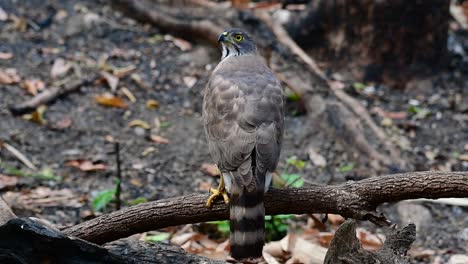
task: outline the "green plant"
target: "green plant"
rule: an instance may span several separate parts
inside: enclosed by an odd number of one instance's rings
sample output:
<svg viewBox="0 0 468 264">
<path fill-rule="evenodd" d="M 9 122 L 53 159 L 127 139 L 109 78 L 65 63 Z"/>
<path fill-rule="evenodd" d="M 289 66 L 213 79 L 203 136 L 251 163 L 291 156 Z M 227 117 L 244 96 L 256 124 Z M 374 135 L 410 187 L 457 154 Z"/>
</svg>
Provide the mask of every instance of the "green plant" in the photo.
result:
<svg viewBox="0 0 468 264">
<path fill-rule="evenodd" d="M 212 221 L 207 223 L 212 224 L 213 224 L 217 226 L 218 231 L 219 231 L 225 235 L 228 235 L 230 231 L 229 221 L 227 220 L 223 220 L 221 221 Z"/>
<path fill-rule="evenodd" d="M 35 178 L 41 180 L 50 180 L 57 181 L 61 180 L 61 177 L 54 174 L 53 170 L 47 167 L 40 170 L 39 172 L 35 173 L 29 173 L 24 171 L 7 165 L 1 162 L 0 163 L 0 169 L 1 169 L 7 174 L 15 176 Z"/>
<path fill-rule="evenodd" d="M 295 216 L 293 215 L 290 214 L 286 215 L 265 216 L 265 226 L 266 240 L 268 241 L 272 241 L 279 240 L 285 236 L 287 234 L 289 226 L 287 222 L 287 221 L 291 219 Z"/>
<path fill-rule="evenodd" d="M 305 166 L 305 161 L 298 159 L 297 156 L 290 156 L 286 161 L 287 164 L 290 165 L 294 166 L 295 168 L 299 170 L 304 168 Z"/>
<path fill-rule="evenodd" d="M 92 202 L 93 209 L 96 211 L 98 211 L 104 208 L 114 199 L 116 192 L 116 188 L 111 188 L 113 189 L 106 189 L 99 192 L 94 198 Z"/>
<path fill-rule="evenodd" d="M 354 169 L 354 163 L 350 162 L 352 163 L 348 163 L 338 168 L 339 172 L 343 173 L 348 172 Z"/>
<path fill-rule="evenodd" d="M 304 184 L 304 179 L 298 174 L 289 174 L 283 173 L 282 175 L 281 173 L 281 177 L 285 182 L 285 187 L 287 187 L 291 186 L 297 188 L 302 187 Z"/>
<path fill-rule="evenodd" d="M 129 205 L 131 206 L 139 204 L 148 202 L 148 199 L 144 197 L 139 197 L 137 198 L 136 198 L 132 200 L 129 201 L 128 204 Z"/>
<path fill-rule="evenodd" d="M 353 87 L 356 91 L 360 91 L 364 90 L 367 86 L 365 84 L 358 82 L 354 82 L 356 83 L 353 83 L 352 87 L 353 85 Z"/>
<path fill-rule="evenodd" d="M 414 114 L 417 119 L 423 119 L 430 115 L 431 113 L 431 112 L 428 108 L 424 108 L 416 106 L 411 105 L 408 109 L 408 112 L 412 114 Z"/>
<path fill-rule="evenodd" d="M 170 236 L 170 234 L 166 232 L 162 232 L 155 235 L 150 235 L 145 237 L 145 241 L 148 242 L 159 242 L 167 240 Z"/>
</svg>

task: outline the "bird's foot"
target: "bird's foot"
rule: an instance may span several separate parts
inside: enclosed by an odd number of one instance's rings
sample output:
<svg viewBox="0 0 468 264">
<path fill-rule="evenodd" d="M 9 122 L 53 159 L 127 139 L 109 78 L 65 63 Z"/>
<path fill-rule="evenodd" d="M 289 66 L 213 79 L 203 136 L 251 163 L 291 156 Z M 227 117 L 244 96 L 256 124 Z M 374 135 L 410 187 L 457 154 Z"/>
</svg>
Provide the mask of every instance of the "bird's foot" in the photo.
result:
<svg viewBox="0 0 468 264">
<path fill-rule="evenodd" d="M 210 193 L 212 193 L 208 199 L 206 203 L 206 207 L 210 208 L 212 207 L 212 203 L 219 197 L 222 196 L 225 203 L 228 204 L 229 202 L 229 197 L 224 185 L 223 177 L 221 175 L 220 185 L 219 183 L 218 189 L 212 188 L 210 188 Z"/>
</svg>

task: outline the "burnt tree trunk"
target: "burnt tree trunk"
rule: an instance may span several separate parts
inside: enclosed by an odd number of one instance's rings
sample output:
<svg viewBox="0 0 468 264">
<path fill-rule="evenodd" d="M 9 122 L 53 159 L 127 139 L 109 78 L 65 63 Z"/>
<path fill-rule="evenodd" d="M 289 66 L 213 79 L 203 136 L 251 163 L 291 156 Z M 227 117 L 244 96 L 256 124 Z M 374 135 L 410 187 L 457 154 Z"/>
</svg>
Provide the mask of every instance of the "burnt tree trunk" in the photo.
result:
<svg viewBox="0 0 468 264">
<path fill-rule="evenodd" d="M 393 0 L 337 0 L 333 1 L 321 0 L 316 0 L 311 2 L 298 18 L 290 22 L 287 26 L 288 31 L 295 40 L 303 46 L 323 48 L 326 56 L 332 55 L 336 58 L 344 59 L 348 62 L 355 62 L 365 71 L 361 77 L 365 80 L 377 80 L 382 77 L 382 73 L 388 73 L 392 77 L 405 78 L 400 75 L 407 72 L 411 73 L 437 69 L 444 65 L 447 48 L 446 44 L 447 40 L 450 1 L 444 0 L 419 0 L 415 1 Z"/>
</svg>

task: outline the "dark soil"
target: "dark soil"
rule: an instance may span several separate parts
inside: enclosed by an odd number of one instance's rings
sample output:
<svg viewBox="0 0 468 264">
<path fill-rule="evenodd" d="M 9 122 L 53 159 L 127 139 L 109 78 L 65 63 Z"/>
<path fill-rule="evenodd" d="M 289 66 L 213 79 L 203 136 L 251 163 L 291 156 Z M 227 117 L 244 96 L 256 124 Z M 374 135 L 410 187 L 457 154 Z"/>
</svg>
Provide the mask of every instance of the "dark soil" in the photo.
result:
<svg viewBox="0 0 468 264">
<path fill-rule="evenodd" d="M 63 178 L 59 181 L 46 181 L 22 177 L 10 192 L 24 194 L 39 186 L 46 186 L 53 190 L 68 188 L 79 198 L 80 207 L 62 205 L 45 207 L 40 210 L 14 210 L 21 215 L 45 218 L 60 227 L 72 226 L 90 216 L 91 201 L 98 191 L 113 188 L 116 171 L 113 143 L 105 139 L 110 136 L 121 143 L 122 175 L 122 198 L 124 205 L 139 197 L 153 200 L 196 192 L 207 192 L 207 186 L 216 184 L 216 179 L 199 170 L 202 164 L 211 162 L 207 149 L 200 114 L 202 97 L 201 92 L 212 69 L 218 61 L 220 51 L 203 43 L 193 43 L 190 50 L 184 51 L 156 28 L 138 23 L 113 10 L 105 1 L 53 0 L 44 1 L 32 0 L 25 1 L 1 0 L 0 5 L 6 12 L 26 21 L 26 30 L 14 26 L 12 20 L 0 21 L 0 52 L 14 53 L 13 59 L 0 60 L 0 69 L 15 68 L 22 79 L 39 79 L 45 82 L 47 87 L 97 73 L 99 61 L 108 56 L 107 64 L 115 67 L 136 66 L 136 73 L 141 77 L 143 85 L 137 83 L 128 75 L 120 79 L 116 95 L 125 99 L 129 109 L 110 108 L 99 105 L 94 100 L 95 96 L 111 91 L 105 83 L 94 83 L 49 105 L 44 116 L 48 125 L 41 125 L 10 113 L 8 106 L 19 103 L 32 97 L 18 84 L 0 86 L 0 140 L 13 146 L 28 157 L 38 168 L 50 168 Z M 468 151 L 468 78 L 462 69 L 455 67 L 443 73 L 416 79 L 406 85 L 406 89 L 393 89 L 381 84 L 362 90 L 352 88 L 352 79 L 343 81 L 350 84 L 347 91 L 357 97 L 373 114 L 377 123 L 383 120 L 377 108 L 385 112 L 404 112 L 408 115 L 385 127 L 390 138 L 412 157 L 409 161 L 416 170 L 468 170 L 468 162 L 457 158 Z M 362 177 L 367 174 L 358 164 L 350 171 L 340 172 L 340 168 L 359 159 L 347 154 L 335 140 L 323 132 L 305 115 L 297 115 L 292 111 L 287 114 L 285 138 L 279 172 L 300 172 L 306 182 L 328 184 Z M 414 247 L 433 249 L 446 260 L 452 253 L 468 253 L 468 212 L 467 208 L 424 202 L 432 216 L 431 226 L 419 235 Z M 70 74 L 54 80 L 49 76 L 51 68 L 56 58 L 62 58 L 75 64 Z M 66 165 L 67 161 L 80 159 L 108 165 L 107 171 L 87 172 Z M 0 154 L 1 164 L 27 171 L 24 165 L 2 147 Z M 312 148 L 327 160 L 327 168 L 317 168 L 309 159 L 308 151 Z M 412 98 L 418 100 L 420 108 L 426 108 L 431 112 L 420 118 L 408 112 Z M 306 162 L 304 168 L 299 171 L 286 164 L 286 159 L 294 155 Z M 398 223 L 400 219 L 393 205 L 387 205 L 383 209 L 390 219 Z M 150 130 L 129 126 L 130 121 L 140 118 L 152 126 Z M 150 134 L 157 134 L 170 140 L 170 144 L 155 144 L 150 139 Z M 73 122 L 69 128 L 53 129 L 53 124 L 68 118 Z M 158 100 L 160 106 L 153 111 L 144 106 L 148 99 Z M 131 91 L 138 101 L 131 103 L 122 92 L 123 86 Z M 88 26 L 83 17 L 91 15 L 98 19 Z M 187 78 L 197 80 L 191 88 Z M 104 212 L 113 210 L 111 203 Z M 0 174 L 7 174 L 5 169 L 0 168 Z"/>
</svg>

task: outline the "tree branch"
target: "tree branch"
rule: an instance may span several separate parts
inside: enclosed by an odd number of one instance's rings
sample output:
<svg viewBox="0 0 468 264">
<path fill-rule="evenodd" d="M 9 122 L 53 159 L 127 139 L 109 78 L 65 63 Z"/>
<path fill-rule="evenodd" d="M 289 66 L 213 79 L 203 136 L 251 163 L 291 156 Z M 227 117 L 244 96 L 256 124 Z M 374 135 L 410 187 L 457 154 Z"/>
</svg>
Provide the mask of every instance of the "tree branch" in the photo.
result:
<svg viewBox="0 0 468 264">
<path fill-rule="evenodd" d="M 407 199 L 426 198 L 433 199 L 449 197 L 468 197 L 468 172 L 446 172 L 428 171 L 389 175 L 331 186 L 313 185 L 304 188 L 290 189 L 272 189 L 266 194 L 265 201 L 266 213 L 270 215 L 281 214 L 332 213 L 355 219 L 368 220 L 381 225 L 389 224 L 386 218 L 375 211 L 377 206 L 386 202 L 394 202 Z M 65 234 L 78 237 L 85 240 L 101 244 L 137 233 L 173 226 L 185 224 L 228 219 L 228 206 L 219 201 L 210 210 L 204 206 L 208 196 L 201 194 L 192 194 L 185 196 L 166 199 L 140 204 L 98 217 L 64 230 Z"/>
</svg>

